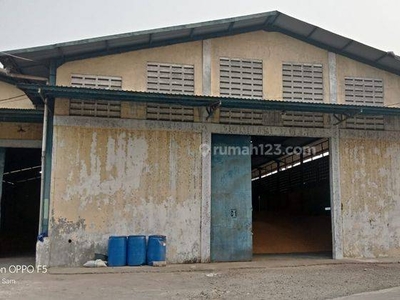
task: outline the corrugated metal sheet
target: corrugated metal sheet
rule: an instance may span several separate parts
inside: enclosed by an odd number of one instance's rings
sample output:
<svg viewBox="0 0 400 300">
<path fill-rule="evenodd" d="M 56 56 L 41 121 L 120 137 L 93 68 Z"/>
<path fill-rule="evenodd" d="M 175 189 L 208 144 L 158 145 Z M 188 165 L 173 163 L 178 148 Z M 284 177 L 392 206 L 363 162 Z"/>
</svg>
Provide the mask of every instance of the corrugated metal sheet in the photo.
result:
<svg viewBox="0 0 400 300">
<path fill-rule="evenodd" d="M 27 109 L 18 109 L 4 108 L 0 108 L 0 122 L 12 122 L 33 123 L 42 123 L 43 121 L 43 110 Z"/>
<path fill-rule="evenodd" d="M 368 115 L 385 115 L 400 116 L 400 108 L 396 107 L 386 107 L 371 105 L 354 105 L 311 102 L 293 101 L 263 100 L 247 98 L 238 98 L 207 96 L 177 94 L 173 94 L 146 92 L 107 90 L 84 88 L 69 87 L 29 84 L 21 84 L 16 85 L 31 97 L 40 100 L 41 96 L 88 100 L 96 100 L 123 101 L 143 103 L 151 103 L 201 107 L 219 104 L 219 107 L 230 108 L 260 110 L 269 111 L 267 110 L 283 111 L 314 112 L 349 115 L 353 114 Z"/>
<path fill-rule="evenodd" d="M 251 154 L 237 151 L 226 155 L 233 149 L 249 149 L 251 145 L 250 136 L 240 135 L 216 135 L 212 134 L 211 148 L 211 179 L 211 235 L 210 239 L 211 261 L 242 261 L 251 260 L 252 256 L 252 206 L 251 183 Z"/>
</svg>

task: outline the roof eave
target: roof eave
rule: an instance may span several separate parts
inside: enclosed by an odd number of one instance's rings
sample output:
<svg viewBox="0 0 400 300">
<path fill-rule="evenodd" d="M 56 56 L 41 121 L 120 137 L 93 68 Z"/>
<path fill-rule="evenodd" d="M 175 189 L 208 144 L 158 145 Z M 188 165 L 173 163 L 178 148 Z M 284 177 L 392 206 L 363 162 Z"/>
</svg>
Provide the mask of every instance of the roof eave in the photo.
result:
<svg viewBox="0 0 400 300">
<path fill-rule="evenodd" d="M 18 109 L 0 108 L 0 122 L 5 122 L 26 123 L 43 123 L 43 111 L 41 110 L 27 109 Z"/>
<path fill-rule="evenodd" d="M 191 24 L 175 26 L 108 36 L 30 48 L 13 50 L 6 53 L 0 53 L 0 60 L 6 67 L 11 68 L 22 74 L 38 75 L 48 77 L 48 68 L 51 61 L 55 62 L 59 66 L 65 62 L 128 52 L 132 51 L 188 42 L 233 35 L 260 30 L 279 32 L 318 47 L 400 76 L 400 62 L 397 56 L 390 52 L 386 52 L 360 43 L 311 24 L 305 22 L 276 11 Z M 32 58 L 33 62 L 17 60 L 16 56 L 25 56 L 28 60 Z"/>
<path fill-rule="evenodd" d="M 204 96 L 177 94 L 169 94 L 129 91 L 111 90 L 54 86 L 42 85 L 21 84 L 17 85 L 29 95 L 38 97 L 63 98 L 73 99 L 92 100 L 125 101 L 129 102 L 166 104 L 188 106 L 198 107 L 216 105 L 227 108 L 250 109 L 254 109 L 268 111 L 274 110 L 279 111 L 289 111 L 310 112 L 334 114 L 339 114 L 348 116 L 355 115 L 385 115 L 400 116 L 400 108 L 337 104 L 287 101 L 238 98 Z"/>
</svg>

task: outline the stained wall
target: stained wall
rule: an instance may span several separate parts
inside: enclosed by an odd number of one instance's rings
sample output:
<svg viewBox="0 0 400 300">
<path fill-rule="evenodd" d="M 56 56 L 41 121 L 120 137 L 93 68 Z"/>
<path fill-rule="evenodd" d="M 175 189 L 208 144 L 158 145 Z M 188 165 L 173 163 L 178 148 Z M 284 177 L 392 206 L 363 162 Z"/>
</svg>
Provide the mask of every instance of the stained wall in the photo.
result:
<svg viewBox="0 0 400 300">
<path fill-rule="evenodd" d="M 77 266 L 92 258 L 95 253 L 107 253 L 107 240 L 110 235 L 157 234 L 166 235 L 168 240 L 167 249 L 167 261 L 173 263 L 196 262 L 200 260 L 201 163 L 199 148 L 201 137 L 200 133 L 186 132 L 176 132 L 157 130 L 140 130 L 117 128 L 86 128 L 71 126 L 56 126 L 54 132 L 54 150 L 53 155 L 50 227 L 50 266 L 60 265 Z"/>
</svg>

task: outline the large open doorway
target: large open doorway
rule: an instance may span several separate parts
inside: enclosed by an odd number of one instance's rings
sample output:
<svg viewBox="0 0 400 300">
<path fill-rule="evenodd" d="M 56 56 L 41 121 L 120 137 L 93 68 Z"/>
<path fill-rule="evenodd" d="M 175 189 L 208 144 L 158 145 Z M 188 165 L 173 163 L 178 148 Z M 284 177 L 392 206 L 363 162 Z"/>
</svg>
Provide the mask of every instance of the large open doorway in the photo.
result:
<svg viewBox="0 0 400 300">
<path fill-rule="evenodd" d="M 11 148 L 3 148 L 3 162 L 4 166 L 2 179 L 2 191 L 0 199 L 1 206 L 0 217 L 0 257 L 34 256 L 39 223 L 41 163 L 41 149 Z"/>
<path fill-rule="evenodd" d="M 331 257 L 332 251 L 331 217 L 330 208 L 329 153 L 329 143 L 327 139 L 322 139 L 303 137 L 270 137 L 252 136 L 252 142 L 253 148 L 265 149 L 259 153 L 252 153 L 252 195 L 253 217 L 253 254 L 293 254 L 306 253 L 318 254 Z"/>
<path fill-rule="evenodd" d="M 332 257 L 332 233 L 330 203 L 330 180 L 329 141 L 325 139 L 308 137 L 288 137 L 225 135 L 213 134 L 212 138 L 211 175 L 211 261 L 241 261 L 254 259 L 253 255 L 278 254 L 311 254 L 316 257 Z"/>
</svg>

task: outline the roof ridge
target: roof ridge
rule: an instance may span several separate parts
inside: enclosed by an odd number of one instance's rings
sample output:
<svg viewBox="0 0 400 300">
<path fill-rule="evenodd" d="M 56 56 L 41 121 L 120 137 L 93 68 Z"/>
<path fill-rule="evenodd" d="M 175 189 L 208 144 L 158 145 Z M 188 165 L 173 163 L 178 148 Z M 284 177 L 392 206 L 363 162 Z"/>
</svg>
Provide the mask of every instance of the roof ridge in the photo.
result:
<svg viewBox="0 0 400 300">
<path fill-rule="evenodd" d="M 295 18 L 275 10 L 261 13 L 182 25 L 126 33 L 42 46 L 14 50 L 6 52 L 0 52 L 0 61 L 7 68 L 14 69 L 19 73 L 49 78 L 50 61 L 59 66 L 66 62 L 151 48 L 228 36 L 263 30 L 271 32 L 278 32 L 326 50 L 395 74 L 400 75 L 400 58 L 393 53 L 381 50 L 335 33 L 320 27 Z M 19 60 L 18 56 L 25 58 Z"/>
<path fill-rule="evenodd" d="M 45 45 L 23 48 L 8 50 L 0 51 L 0 58 L 2 53 L 13 54 L 17 54 L 23 52 L 30 52 L 53 46 L 54 47 L 60 47 L 81 44 L 91 42 L 95 42 L 114 39 L 122 38 L 136 35 L 152 33 L 156 31 L 159 32 L 168 31 L 178 29 L 182 27 L 189 29 L 196 28 L 204 26 L 212 25 L 218 23 L 222 24 L 255 18 L 266 17 L 277 14 L 283 14 L 277 10 L 276 10 L 257 13 L 246 15 L 219 19 L 190 23 L 186 24 L 174 25 L 162 27 L 154 27 L 147 29 L 107 35 L 90 38 L 86 38 L 56 43 L 52 43 Z"/>
</svg>

